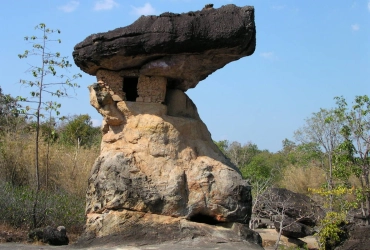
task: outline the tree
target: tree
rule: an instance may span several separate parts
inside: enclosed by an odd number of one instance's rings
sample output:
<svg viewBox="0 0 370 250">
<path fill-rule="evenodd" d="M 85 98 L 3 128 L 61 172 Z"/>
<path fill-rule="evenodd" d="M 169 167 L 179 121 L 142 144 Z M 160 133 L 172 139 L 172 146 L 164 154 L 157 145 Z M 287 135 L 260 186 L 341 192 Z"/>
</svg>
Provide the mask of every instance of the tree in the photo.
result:
<svg viewBox="0 0 370 250">
<path fill-rule="evenodd" d="M 240 169 L 241 168 L 245 165 L 248 164 L 255 155 L 261 152 L 262 151 L 258 149 L 257 145 L 252 143 L 253 142 L 247 142 L 249 143 L 243 145 L 240 143 L 235 141 L 231 143 L 230 142 L 226 140 L 221 140 L 223 141 L 215 142 L 215 143 L 218 147 L 231 161 L 234 164 Z"/>
<path fill-rule="evenodd" d="M 31 46 L 31 50 L 27 50 L 22 54 L 17 55 L 21 60 L 32 56 L 36 56 L 39 63 L 36 65 L 31 65 L 27 71 L 33 79 L 29 80 L 20 79 L 21 84 L 31 88 L 30 97 L 18 97 L 18 100 L 29 104 L 22 111 L 22 113 L 36 118 L 35 127 L 36 132 L 35 137 L 35 168 L 36 190 L 36 196 L 34 206 L 33 223 L 33 227 L 37 227 L 38 223 L 36 216 L 36 211 L 38 196 L 40 189 L 39 164 L 39 152 L 40 130 L 40 126 L 45 116 L 45 112 L 54 111 L 58 117 L 61 104 L 45 99 L 49 98 L 68 96 L 67 89 L 79 86 L 73 82 L 82 74 L 73 75 L 72 77 L 62 74 L 58 74 L 57 70 L 61 69 L 66 70 L 72 66 L 66 57 L 62 57 L 60 53 L 50 50 L 52 42 L 61 43 L 60 39 L 53 37 L 61 32 L 59 29 L 54 30 L 46 27 L 45 23 L 41 23 L 34 28 L 41 33 L 40 36 L 25 36 L 25 41 L 29 42 Z"/>
<path fill-rule="evenodd" d="M 317 143 L 311 142 L 301 143 L 297 144 L 285 138 L 282 143 L 283 144 L 283 148 L 280 152 L 287 160 L 290 164 L 302 167 L 306 167 L 312 164 L 317 165 L 322 165 L 322 152 L 319 145 Z"/>
<path fill-rule="evenodd" d="M 226 157 L 227 154 L 227 150 L 229 143 L 229 141 L 227 140 L 222 140 L 220 141 L 214 141 L 214 142 L 216 145 Z"/>
<path fill-rule="evenodd" d="M 75 146 L 79 148 L 81 146 L 90 147 L 94 145 L 100 145 L 101 132 L 99 127 L 93 127 L 92 123 L 91 118 L 88 114 L 83 114 L 81 115 L 77 115 L 70 117 L 65 120 L 67 122 L 61 125 L 59 134 L 60 138 L 59 140 L 62 144 L 70 146 Z"/>
<path fill-rule="evenodd" d="M 342 137 L 340 133 L 342 119 L 337 114 L 334 110 L 319 109 L 321 110 L 317 113 L 313 113 L 312 117 L 306 119 L 306 125 L 300 129 L 295 132 L 295 138 L 302 143 L 307 144 L 311 143 L 319 145 L 322 148 L 327 160 L 327 167 L 322 161 L 322 166 L 326 171 L 326 178 L 328 191 L 334 189 L 333 174 L 333 157 L 334 151 L 337 147 L 342 141 Z M 330 201 L 329 210 L 332 210 L 332 203 Z"/>
<path fill-rule="evenodd" d="M 18 108 L 19 110 L 20 106 L 17 101 L 16 98 L 14 98 L 8 94 L 4 94 L 0 86 L 0 133 L 5 133 L 11 131 L 13 131 L 17 122 L 19 115 Z"/>
<path fill-rule="evenodd" d="M 352 173 L 359 179 L 361 184 L 360 197 L 362 207 L 363 215 L 367 220 L 368 225 L 370 221 L 370 153 L 370 98 L 366 95 L 363 96 L 356 96 L 352 107 L 348 107 L 348 105 L 343 97 L 336 97 L 337 105 L 336 114 L 344 120 L 341 127 L 341 133 L 345 140 L 339 145 L 336 156 L 335 161 L 337 165 L 335 170 L 337 175 L 342 178 L 346 178 Z"/>
</svg>

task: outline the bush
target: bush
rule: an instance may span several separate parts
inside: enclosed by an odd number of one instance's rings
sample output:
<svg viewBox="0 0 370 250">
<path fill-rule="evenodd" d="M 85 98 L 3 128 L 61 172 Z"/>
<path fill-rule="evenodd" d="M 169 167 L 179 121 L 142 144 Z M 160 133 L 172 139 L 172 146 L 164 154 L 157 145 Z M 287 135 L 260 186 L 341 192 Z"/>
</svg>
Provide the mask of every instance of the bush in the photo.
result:
<svg viewBox="0 0 370 250">
<path fill-rule="evenodd" d="M 85 199 L 81 197 L 78 197 L 61 192 L 57 193 L 53 192 L 49 192 L 41 190 L 37 196 L 38 203 L 36 215 L 40 224 L 36 226 L 40 227 L 48 225 L 57 227 L 57 226 L 62 225 L 70 229 L 82 228 L 85 222 L 85 216 L 84 209 Z M 6 223 L 16 227 L 30 227 L 32 223 L 33 208 L 33 204 L 36 198 L 35 192 L 30 187 L 15 187 L 8 183 L 0 182 L 0 213 L 2 216 L 2 223 Z"/>
<path fill-rule="evenodd" d="M 346 223 L 346 214 L 342 212 L 328 212 L 325 217 L 325 218 L 320 221 L 320 228 L 318 233 L 317 234 L 320 247 L 320 249 L 324 250 L 328 250 L 333 249 L 345 238 L 345 234 L 346 234 L 342 229 L 342 228 Z"/>
<path fill-rule="evenodd" d="M 100 151 L 99 147 L 83 148 L 78 148 L 68 147 L 56 143 L 48 145 L 46 141 L 41 141 L 39 150 L 40 156 L 40 170 L 41 190 L 37 196 L 36 217 L 37 226 L 55 226 L 64 225 L 69 230 L 77 233 L 81 231 L 85 221 L 85 195 L 89 173 L 92 166 Z M 33 222 L 33 214 L 34 202 L 36 198 L 35 190 L 35 146 L 33 140 L 35 134 L 31 131 L 17 131 L 17 133 L 10 133 L 0 136 L 0 221 L 16 227 L 27 228 L 34 227 Z"/>
</svg>

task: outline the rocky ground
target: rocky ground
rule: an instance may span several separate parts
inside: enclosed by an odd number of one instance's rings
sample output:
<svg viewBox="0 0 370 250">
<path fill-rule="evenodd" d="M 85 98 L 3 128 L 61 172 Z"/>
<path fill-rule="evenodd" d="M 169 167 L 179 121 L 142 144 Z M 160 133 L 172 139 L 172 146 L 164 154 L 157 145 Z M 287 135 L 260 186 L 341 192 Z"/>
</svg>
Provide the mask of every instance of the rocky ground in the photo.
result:
<svg viewBox="0 0 370 250">
<path fill-rule="evenodd" d="M 314 250 L 319 248 L 316 240 L 314 236 L 309 236 L 299 239 L 288 238 L 284 236 L 281 236 L 280 244 L 286 247 L 295 247 L 300 246 L 307 245 L 307 249 Z M 263 246 L 266 250 L 274 249 L 273 246 L 275 245 L 278 234 L 275 229 L 256 229 L 255 231 L 259 233 L 262 238 L 263 244 L 262 242 Z"/>
<path fill-rule="evenodd" d="M 116 245 L 112 243 L 102 246 L 83 248 L 77 248 L 72 245 L 66 246 L 61 246 L 37 245 L 17 243 L 8 243 L 0 244 L 0 250 L 36 250 L 43 249 L 41 250 L 58 249 L 74 249 L 105 250 L 157 250 L 166 250 L 175 249 L 179 250 L 196 249 L 214 249 L 233 250 L 237 250 L 241 249 L 246 250 L 251 250 L 264 249 L 250 243 L 243 243 L 239 242 L 229 243 L 214 243 L 199 241 L 193 241 L 169 242 L 153 245 L 138 246 L 130 245 Z"/>
<path fill-rule="evenodd" d="M 180 250 L 193 249 L 214 249 L 237 250 L 237 249 L 252 250 L 263 249 L 253 243 L 241 242 L 226 243 L 216 242 L 212 242 L 202 239 L 198 239 L 179 241 L 172 241 L 160 244 L 150 244 L 146 245 L 134 244 L 135 243 L 124 245 L 121 243 L 116 243 L 113 241 L 103 244 L 105 245 L 91 246 L 80 246 L 78 247 L 74 245 L 62 246 L 50 246 L 39 243 L 35 244 L 31 244 L 27 243 L 27 237 L 25 232 L 21 231 L 7 231 L 8 238 L 10 235 L 15 242 L 4 242 L 4 231 L 2 231 L 0 249 L 9 250 L 14 249 L 29 250 L 44 249 L 42 250 L 55 249 L 89 249 L 93 250 L 97 249 L 108 250 L 134 250 L 165 249 L 176 249 Z M 318 249 L 317 243 L 314 237 L 311 236 L 303 238 L 299 240 L 293 240 L 283 236 L 281 238 L 281 244 L 287 247 L 294 247 L 306 243 L 309 249 Z M 276 230 L 272 229 L 257 229 L 261 236 L 262 237 L 264 249 L 269 250 L 273 249 L 277 236 Z"/>
</svg>

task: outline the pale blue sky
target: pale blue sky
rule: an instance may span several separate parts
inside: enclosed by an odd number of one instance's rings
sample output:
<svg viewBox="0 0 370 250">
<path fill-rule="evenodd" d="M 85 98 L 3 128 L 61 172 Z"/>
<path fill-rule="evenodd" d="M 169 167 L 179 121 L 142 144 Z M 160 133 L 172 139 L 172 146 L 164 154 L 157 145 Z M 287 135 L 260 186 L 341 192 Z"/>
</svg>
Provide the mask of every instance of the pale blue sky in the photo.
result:
<svg viewBox="0 0 370 250">
<path fill-rule="evenodd" d="M 22 37 L 35 34 L 34 27 L 42 21 L 52 28 L 61 29 L 62 44 L 55 49 L 72 60 L 73 46 L 93 33 L 102 32 L 129 25 L 141 15 L 158 14 L 166 11 L 179 13 L 203 9 L 205 4 L 213 3 L 215 8 L 231 3 L 239 6 L 250 5 L 255 6 L 255 19 L 257 31 L 257 45 L 255 53 L 230 64 L 212 74 L 195 88 L 186 92 L 197 105 L 201 117 L 210 131 L 214 140 L 238 141 L 242 143 L 252 142 L 257 144 L 259 148 L 274 151 L 281 149 L 281 143 L 284 138 L 292 139 L 294 131 L 304 124 L 304 119 L 320 109 L 334 107 L 334 97 L 342 95 L 350 101 L 357 95 L 370 94 L 369 74 L 370 70 L 370 0 L 327 0 L 323 1 L 271 0 L 148 0 L 144 1 L 112 0 L 52 0 L 21 0 L 16 1 L 3 1 L 0 10 L 1 33 L 0 48 L 0 62 L 1 86 L 4 92 L 14 96 L 23 95 L 29 92 L 18 84 L 20 78 L 26 79 L 27 62 L 18 59 L 17 55 L 28 48 Z M 87 86 L 95 82 L 95 78 L 84 73 L 79 82 L 81 88 L 77 90 L 75 99 L 61 99 L 63 115 L 83 114 L 88 113 L 95 121 L 100 121 L 102 117 L 89 104 Z M 79 73 L 79 68 L 73 67 L 70 73 Z"/>
</svg>

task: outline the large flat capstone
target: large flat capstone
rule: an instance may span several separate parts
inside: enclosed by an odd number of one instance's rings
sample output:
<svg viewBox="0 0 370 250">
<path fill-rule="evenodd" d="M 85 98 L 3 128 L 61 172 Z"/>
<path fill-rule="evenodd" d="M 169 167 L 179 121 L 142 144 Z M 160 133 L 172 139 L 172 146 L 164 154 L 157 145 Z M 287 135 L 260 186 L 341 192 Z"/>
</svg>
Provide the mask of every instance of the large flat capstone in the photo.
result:
<svg viewBox="0 0 370 250">
<path fill-rule="evenodd" d="M 233 5 L 227 5 L 217 9 L 207 8 L 199 11 L 177 14 L 167 12 L 157 16 L 143 16 L 129 26 L 102 33 L 90 35 L 83 41 L 75 46 L 73 56 L 76 64 L 85 72 L 92 75 L 96 75 L 99 69 L 118 71 L 130 69 L 138 69 L 142 75 L 161 76 L 168 78 L 172 87 L 184 90 L 195 87 L 199 82 L 218 69 L 233 61 L 252 54 L 255 50 L 256 40 L 256 34 L 254 20 L 254 8 L 250 6 L 240 7 Z"/>
</svg>

